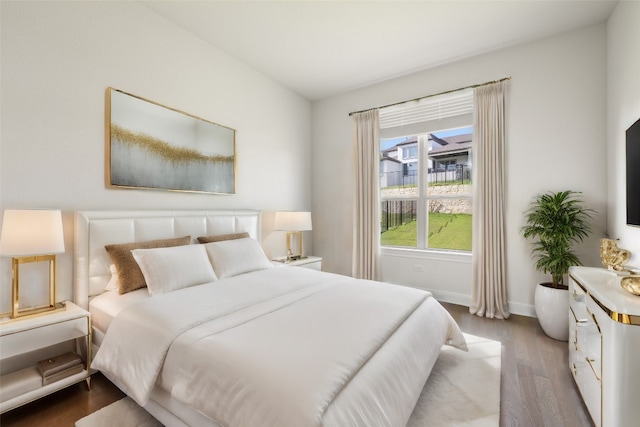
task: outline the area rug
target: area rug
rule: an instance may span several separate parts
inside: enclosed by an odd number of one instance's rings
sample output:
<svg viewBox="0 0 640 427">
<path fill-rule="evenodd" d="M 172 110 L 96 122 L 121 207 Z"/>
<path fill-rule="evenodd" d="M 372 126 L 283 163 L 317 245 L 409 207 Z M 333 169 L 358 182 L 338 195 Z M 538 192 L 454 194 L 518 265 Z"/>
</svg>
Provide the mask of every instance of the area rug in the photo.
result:
<svg viewBox="0 0 640 427">
<path fill-rule="evenodd" d="M 76 427 L 163 427 L 159 422 L 129 397 L 125 397 L 79 420 L 75 424 Z"/>
<path fill-rule="evenodd" d="M 470 351 L 464 352 L 448 346 L 443 347 L 432 372 L 424 388 L 406 427 L 444 426 L 449 427 L 499 427 L 500 409 L 500 391 L 502 346 L 500 342 L 464 333 Z"/>
<path fill-rule="evenodd" d="M 469 349 L 466 353 L 450 347 L 444 346 L 406 427 L 424 427 L 428 426 L 449 427 L 495 427 L 499 425 L 500 402 L 501 342 L 495 341 L 465 333 Z M 129 398 L 126 397 L 89 415 L 76 422 L 76 427 L 161 427 L 161 424 Z"/>
</svg>

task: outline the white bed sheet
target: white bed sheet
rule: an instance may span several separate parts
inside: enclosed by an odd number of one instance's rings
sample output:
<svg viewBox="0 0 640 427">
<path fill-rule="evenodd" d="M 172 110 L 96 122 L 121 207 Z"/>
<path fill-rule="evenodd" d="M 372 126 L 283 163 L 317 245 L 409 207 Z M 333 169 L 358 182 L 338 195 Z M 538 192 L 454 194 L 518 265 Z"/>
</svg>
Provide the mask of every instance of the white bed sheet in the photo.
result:
<svg viewBox="0 0 640 427">
<path fill-rule="evenodd" d="M 151 298 L 145 287 L 125 294 L 120 295 L 117 290 L 105 292 L 93 298 L 89 303 L 89 311 L 92 316 L 92 324 L 93 328 L 97 333 L 93 343 L 100 347 L 103 338 L 114 318 L 124 309 L 142 300 Z"/>
<path fill-rule="evenodd" d="M 399 425 L 407 419 L 442 345 L 446 343 L 464 346 L 464 340 L 457 326 L 443 308 L 426 292 L 370 282 L 363 287 L 363 282 L 340 276 L 303 269 L 271 269 L 264 277 L 261 272 L 245 275 L 254 282 L 247 285 L 244 278 L 232 278 L 187 291 L 191 296 L 186 307 L 175 306 L 174 297 L 152 298 L 159 303 L 154 306 L 143 303 L 132 309 L 124 310 L 112 325 L 106 340 L 116 343 L 115 350 L 100 350 L 94 363 L 140 404 L 145 404 L 157 379 L 176 398 L 207 414 L 224 425 L 253 425 L 258 419 L 276 426 L 293 419 L 296 425 Z M 298 317 L 307 310 L 328 312 L 323 321 L 328 324 L 307 325 L 330 339 L 334 333 L 337 338 L 333 344 L 316 343 L 303 335 L 306 328 L 301 325 L 283 334 L 294 334 L 294 340 L 289 342 L 280 335 L 281 328 L 304 321 L 305 317 Z M 331 298 L 344 293 L 369 302 L 357 309 L 368 321 L 360 321 L 350 327 L 340 327 L 351 315 L 350 308 Z M 199 376 L 211 370 L 207 355 L 216 355 L 215 362 L 230 368 L 230 376 L 218 368 L 217 375 L 225 383 L 221 391 L 209 388 L 215 381 L 200 381 Z M 299 393 L 285 390 L 282 397 L 295 401 L 265 404 L 265 390 L 284 390 L 280 385 L 284 376 Z M 152 327 L 139 335 L 121 319 L 128 318 L 139 326 L 138 310 L 147 316 L 156 315 Z M 297 374 L 289 375 L 292 361 L 306 360 L 316 353 L 330 353 L 329 359 L 297 367 Z M 205 353 L 195 357 L 186 350 L 185 342 L 200 344 Z M 258 388 L 244 380 L 245 368 L 258 375 Z M 202 319 L 194 315 L 210 307 L 217 308 L 219 313 Z M 240 305 L 229 311 L 230 307 L 237 305 L 234 298 L 229 299 L 228 291 L 240 297 Z M 294 347 L 297 341 L 313 347 L 312 351 Z M 266 327 L 250 322 L 255 318 L 267 319 Z M 378 322 L 386 311 L 395 313 L 388 320 Z M 231 358 L 225 359 L 216 356 L 230 349 Z M 276 287 L 273 291 L 261 286 L 263 280 Z M 392 303 L 388 296 L 398 296 L 401 304 Z M 273 346 L 267 336 L 286 345 Z M 245 357 L 248 363 L 244 365 L 233 360 Z M 189 378 L 179 379 L 183 367 Z M 316 295 L 325 300 L 318 304 L 313 301 Z M 363 345 L 350 345 L 350 341 L 361 340 Z M 313 385 L 299 380 L 306 375 Z M 286 415 L 274 414 L 275 406 Z M 214 289 L 228 287 L 224 294 Z M 292 360 L 284 357 L 292 353 L 296 353 Z M 255 405 L 245 405 L 244 400 L 253 401 Z M 267 383 L 275 379 L 277 388 Z M 170 320 L 165 317 L 169 311 L 173 314 Z M 294 275 L 294 284 L 286 282 Z M 378 288 L 389 290 L 378 294 Z M 132 351 L 123 355 L 123 348 Z M 369 293 L 379 295 L 368 299 Z M 329 370 L 325 379 L 323 369 Z M 233 352 L 238 345 L 240 352 Z"/>
</svg>

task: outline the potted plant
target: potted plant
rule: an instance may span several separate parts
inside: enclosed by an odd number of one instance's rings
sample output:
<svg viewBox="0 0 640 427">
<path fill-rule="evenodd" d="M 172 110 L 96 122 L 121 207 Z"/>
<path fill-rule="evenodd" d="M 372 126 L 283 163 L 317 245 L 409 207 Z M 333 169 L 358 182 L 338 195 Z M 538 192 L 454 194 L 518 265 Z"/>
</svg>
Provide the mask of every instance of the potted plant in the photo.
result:
<svg viewBox="0 0 640 427">
<path fill-rule="evenodd" d="M 534 305 L 539 322 L 546 334 L 554 339 L 567 341 L 569 332 L 568 323 L 568 286 L 563 282 L 570 266 L 582 264 L 572 250 L 573 243 L 582 242 L 591 232 L 588 221 L 593 211 L 582 206 L 581 192 L 570 191 L 548 192 L 537 196 L 525 213 L 526 223 L 521 230 L 524 237 L 533 239 L 532 255 L 536 260 L 535 266 L 537 270 L 551 275 L 551 282 L 539 283 L 536 287 Z"/>
</svg>

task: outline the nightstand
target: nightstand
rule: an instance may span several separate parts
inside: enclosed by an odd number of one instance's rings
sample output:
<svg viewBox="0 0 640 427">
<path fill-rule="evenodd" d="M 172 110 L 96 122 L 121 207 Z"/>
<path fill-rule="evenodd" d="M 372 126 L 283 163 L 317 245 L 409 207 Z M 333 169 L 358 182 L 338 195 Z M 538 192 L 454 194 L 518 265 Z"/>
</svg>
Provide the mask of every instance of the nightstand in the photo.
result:
<svg viewBox="0 0 640 427">
<path fill-rule="evenodd" d="M 0 324 L 0 414 L 76 383 L 85 381 L 90 388 L 91 332 L 91 316 L 89 312 L 67 301 L 65 310 L 23 319 L 9 320 Z M 43 379 L 37 367 L 37 361 L 59 355 L 68 351 L 72 351 L 82 356 L 84 369 L 80 372 L 43 386 Z"/>
<path fill-rule="evenodd" d="M 296 266 L 321 271 L 322 269 L 322 258 L 314 256 L 308 256 L 308 257 L 293 261 L 287 262 L 285 258 L 277 259 L 273 260 L 275 266 Z"/>
</svg>

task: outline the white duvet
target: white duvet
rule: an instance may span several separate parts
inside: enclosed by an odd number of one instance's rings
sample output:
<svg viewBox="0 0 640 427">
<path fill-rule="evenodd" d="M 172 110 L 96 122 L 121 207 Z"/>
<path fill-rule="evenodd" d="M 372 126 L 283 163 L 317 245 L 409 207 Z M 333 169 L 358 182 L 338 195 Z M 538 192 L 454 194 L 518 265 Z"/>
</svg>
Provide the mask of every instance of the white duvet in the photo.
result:
<svg viewBox="0 0 640 427">
<path fill-rule="evenodd" d="M 405 393 L 401 378 L 411 381 L 413 366 L 430 363 L 429 370 L 441 345 L 450 344 L 464 348 L 464 338 L 452 318 L 426 291 L 362 280 L 300 268 L 274 268 L 254 272 L 149 298 L 122 311 L 113 321 L 91 366 L 106 373 L 116 384 L 141 405 L 145 405 L 156 383 L 178 400 L 196 409 L 223 426 L 326 426 L 333 425 L 392 426 L 407 418 L 417 398 L 416 392 Z"/>
</svg>

